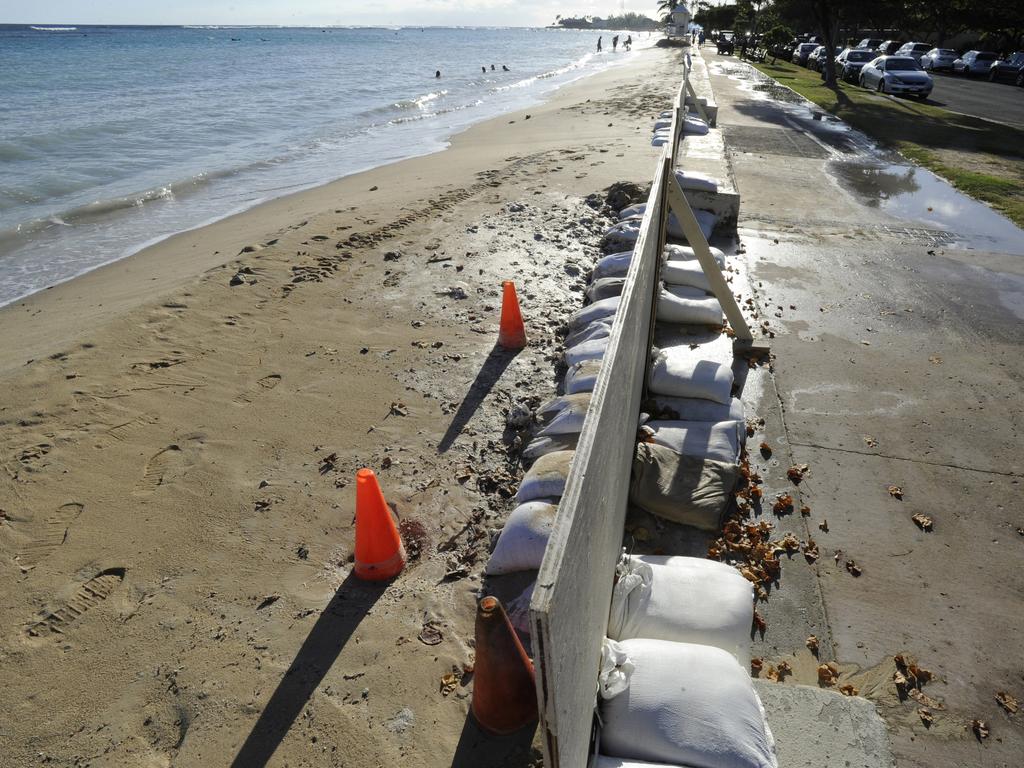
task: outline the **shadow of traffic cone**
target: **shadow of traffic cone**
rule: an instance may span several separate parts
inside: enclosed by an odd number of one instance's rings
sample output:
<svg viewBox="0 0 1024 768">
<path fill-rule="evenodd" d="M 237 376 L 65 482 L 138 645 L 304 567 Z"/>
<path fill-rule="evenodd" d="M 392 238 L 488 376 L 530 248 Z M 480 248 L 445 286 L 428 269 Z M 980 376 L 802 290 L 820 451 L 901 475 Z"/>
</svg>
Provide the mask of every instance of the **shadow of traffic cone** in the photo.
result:
<svg viewBox="0 0 1024 768">
<path fill-rule="evenodd" d="M 396 576 L 403 568 L 406 561 L 406 553 L 400 536 L 373 471 L 363 467 L 356 474 L 355 576 L 365 580 L 385 580 Z"/>
<path fill-rule="evenodd" d="M 498 342 L 500 346 L 510 349 L 521 349 L 527 345 L 527 340 L 514 283 L 510 281 L 503 281 L 503 297 Z"/>
<path fill-rule="evenodd" d="M 475 642 L 476 650 L 473 693 L 471 709 L 476 720 L 483 730 L 498 735 L 510 734 L 537 720 L 538 713 L 533 664 L 527 656 L 505 612 L 497 598 L 489 596 L 479 601 L 475 629 Z"/>
</svg>

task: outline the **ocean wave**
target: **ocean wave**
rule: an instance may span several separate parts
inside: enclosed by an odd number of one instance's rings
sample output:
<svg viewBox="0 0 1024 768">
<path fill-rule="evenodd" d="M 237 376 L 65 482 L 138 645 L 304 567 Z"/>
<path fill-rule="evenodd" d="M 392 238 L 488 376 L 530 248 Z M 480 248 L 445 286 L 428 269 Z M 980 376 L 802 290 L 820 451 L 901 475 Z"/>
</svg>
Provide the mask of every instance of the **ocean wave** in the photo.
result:
<svg viewBox="0 0 1024 768">
<path fill-rule="evenodd" d="M 71 26 L 30 26 L 30 29 L 37 31 L 58 32 L 77 31 L 77 27 Z"/>
<path fill-rule="evenodd" d="M 409 116 L 396 118 L 389 120 L 387 124 L 398 125 L 409 123 L 458 112 L 481 105 L 485 102 L 479 99 L 469 103 Z"/>
</svg>

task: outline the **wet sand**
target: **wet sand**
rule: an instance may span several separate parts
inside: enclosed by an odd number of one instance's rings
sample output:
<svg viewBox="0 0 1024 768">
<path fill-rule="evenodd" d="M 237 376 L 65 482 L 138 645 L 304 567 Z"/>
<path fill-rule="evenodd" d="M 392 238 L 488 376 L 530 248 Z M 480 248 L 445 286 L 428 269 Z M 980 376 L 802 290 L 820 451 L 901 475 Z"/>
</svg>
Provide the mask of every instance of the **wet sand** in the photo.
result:
<svg viewBox="0 0 1024 768">
<path fill-rule="evenodd" d="M 473 608 L 491 538 L 507 515 L 521 469 L 503 441 L 504 415 L 515 402 L 536 402 L 555 393 L 556 327 L 580 304 L 585 273 L 597 252 L 602 220 L 585 198 L 619 180 L 649 181 L 658 155 L 649 144 L 651 118 L 670 104 L 676 83 L 678 52 L 655 49 L 636 55 L 631 63 L 561 89 L 546 104 L 484 123 L 455 138 L 446 152 L 397 163 L 276 201 L 202 229 L 180 234 L 129 258 L 0 310 L 0 518 L 2 763 L 113 766 L 486 764 L 465 727 L 471 683 Z M 393 584 L 374 588 L 351 579 L 355 470 L 374 467 L 413 544 L 410 565 Z M 516 279 L 532 345 L 516 356 L 494 351 L 502 279 Z M 539 758 L 525 745 L 507 759 L 488 749 L 488 759 L 521 766 Z M 454 672 L 460 683 L 443 692 L 441 677 Z"/>
</svg>

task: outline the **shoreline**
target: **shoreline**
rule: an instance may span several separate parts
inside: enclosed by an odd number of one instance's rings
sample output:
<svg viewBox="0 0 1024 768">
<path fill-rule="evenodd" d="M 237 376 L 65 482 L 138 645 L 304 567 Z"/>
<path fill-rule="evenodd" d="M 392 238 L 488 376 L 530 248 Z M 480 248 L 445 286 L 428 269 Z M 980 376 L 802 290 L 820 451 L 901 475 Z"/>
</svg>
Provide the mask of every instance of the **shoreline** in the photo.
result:
<svg viewBox="0 0 1024 768">
<path fill-rule="evenodd" d="M 369 194 L 376 175 L 391 182 L 404 165 L 443 155 L 475 141 L 474 134 L 481 132 L 486 134 L 504 121 L 519 119 L 559 101 L 559 95 L 590 81 L 627 68 L 638 66 L 658 48 L 637 49 L 635 57 L 572 80 L 545 94 L 540 102 L 532 106 L 503 113 L 476 123 L 448 137 L 443 148 L 379 165 L 270 199 L 142 244 L 135 250 L 44 288 L 0 306 L 0 325 L 13 330 L 19 339 L 32 330 L 19 320 L 18 309 L 33 315 L 46 309 L 49 302 L 58 303 L 78 317 L 83 311 L 90 322 L 97 322 L 146 300 L 210 269 L 221 266 L 242 255 L 241 250 L 253 241 L 269 239 L 294 219 L 310 217 L 331 210 L 328 201 L 335 192 L 341 195 L 358 194 L 357 185 L 366 180 L 365 194 Z M 214 247 L 213 252 L 201 257 L 192 253 L 205 239 Z M 0 349 L 0 372 L 12 365 L 5 349 Z M 124 291 L 124 281 L 138 281 L 133 287 L 138 293 Z M 152 273 L 148 279 L 137 272 L 143 263 Z M 243 235 L 256 220 L 259 234 Z M 22 349 L 27 349 L 43 340 L 34 338 Z"/>
<path fill-rule="evenodd" d="M 363 134 L 362 145 L 324 156 L 305 144 L 305 153 L 281 149 L 262 159 L 240 159 L 233 165 L 198 171 L 194 168 L 175 174 L 172 168 L 159 182 L 151 178 L 100 199 L 80 200 L 55 209 L 29 211 L 2 231 L 5 241 L 0 256 L 8 264 L 8 289 L 0 299 L 0 307 L 15 303 L 133 255 L 169 237 L 198 229 L 285 197 L 303 193 L 366 171 L 448 149 L 453 137 L 477 125 L 521 109 L 533 109 L 551 98 L 562 88 L 630 62 L 631 57 L 599 57 L 577 51 L 567 60 L 547 62 L 550 67 L 505 84 L 489 79 L 475 104 L 458 102 L 422 123 L 416 115 L 355 124 L 353 135 Z M 431 93 L 399 98 L 393 108 L 438 95 Z M 49 257 L 40 263 L 32 252 L 40 249 Z M 94 251 L 98 262 L 79 256 Z M 366 114 L 385 112 L 379 105 Z M 430 88 L 447 87 L 436 85 L 431 77 Z"/>
</svg>

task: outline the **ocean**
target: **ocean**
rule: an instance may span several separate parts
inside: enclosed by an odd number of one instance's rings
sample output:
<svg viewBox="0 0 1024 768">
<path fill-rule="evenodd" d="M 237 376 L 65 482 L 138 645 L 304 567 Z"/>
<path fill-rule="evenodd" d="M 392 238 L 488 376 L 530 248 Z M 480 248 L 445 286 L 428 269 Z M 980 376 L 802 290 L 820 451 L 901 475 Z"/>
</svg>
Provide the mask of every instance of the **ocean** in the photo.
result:
<svg viewBox="0 0 1024 768">
<path fill-rule="evenodd" d="M 444 149 L 448 138 L 475 122 L 537 103 L 558 86 L 625 61 L 630 53 L 608 51 L 612 32 L 530 28 L 431 28 L 104 27 L 48 25 L 0 25 L 0 306 L 134 252 L 167 236 L 214 221 L 271 199 L 393 161 Z M 656 36 L 633 32 L 634 51 L 654 44 Z M 605 36 L 604 53 L 594 52 L 598 35 Z"/>
</svg>

